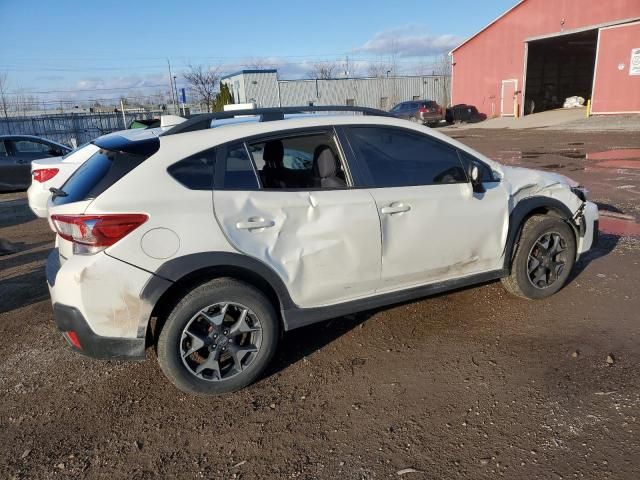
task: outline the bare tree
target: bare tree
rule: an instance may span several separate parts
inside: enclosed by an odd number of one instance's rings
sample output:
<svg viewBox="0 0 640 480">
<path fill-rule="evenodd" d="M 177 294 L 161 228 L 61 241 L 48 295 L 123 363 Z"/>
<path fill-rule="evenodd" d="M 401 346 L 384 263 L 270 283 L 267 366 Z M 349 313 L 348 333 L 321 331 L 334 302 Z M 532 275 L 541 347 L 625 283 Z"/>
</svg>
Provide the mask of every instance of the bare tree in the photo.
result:
<svg viewBox="0 0 640 480">
<path fill-rule="evenodd" d="M 393 72 L 392 66 L 384 62 L 380 62 L 378 63 L 371 63 L 367 70 L 367 76 L 369 77 L 382 78 L 387 76 L 387 72 Z"/>
<path fill-rule="evenodd" d="M 443 53 L 437 57 L 433 65 L 433 74 L 441 76 L 443 77 L 439 79 L 438 78 L 441 97 L 440 101 L 447 105 L 449 105 L 451 101 L 451 78 L 452 70 L 451 59 L 447 53 Z"/>
<path fill-rule="evenodd" d="M 307 77 L 311 79 L 331 79 L 336 78 L 336 75 L 339 70 L 339 67 L 336 63 L 327 61 L 321 61 L 313 64 L 311 68 L 307 73 Z"/>
<path fill-rule="evenodd" d="M 200 103 L 206 105 L 207 112 L 211 112 L 213 102 L 215 99 L 217 87 L 219 83 L 219 67 L 208 67 L 188 65 L 189 70 L 183 75 L 188 84 L 190 89 L 198 99 Z"/>
<path fill-rule="evenodd" d="M 8 109 L 9 105 L 8 96 L 8 75 L 5 71 L 4 73 L 0 73 L 0 107 L 2 108 L 5 118 L 8 118 Z"/>
</svg>

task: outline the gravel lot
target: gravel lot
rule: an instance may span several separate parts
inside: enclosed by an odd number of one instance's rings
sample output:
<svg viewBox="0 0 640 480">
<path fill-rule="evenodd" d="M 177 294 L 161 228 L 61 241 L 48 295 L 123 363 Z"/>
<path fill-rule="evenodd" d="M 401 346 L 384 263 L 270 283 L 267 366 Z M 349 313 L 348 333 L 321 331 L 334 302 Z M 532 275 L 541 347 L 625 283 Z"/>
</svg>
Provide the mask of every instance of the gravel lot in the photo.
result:
<svg viewBox="0 0 640 480">
<path fill-rule="evenodd" d="M 587 153 L 623 148 L 640 148 L 640 136 L 635 132 L 465 130 L 457 128 L 447 133 L 500 161 L 561 172 L 584 183 L 604 213 L 599 247 L 579 262 L 570 285 L 546 301 L 530 302 L 506 295 L 499 282 L 315 325 L 288 334 L 267 377 L 241 392 L 212 399 L 188 397 L 175 389 L 163 378 L 150 349 L 146 363 L 97 362 L 71 353 L 53 323 L 42 265 L 54 238 L 46 222 L 30 216 L 24 193 L 0 194 L 0 238 L 10 241 L 18 252 L 0 258 L 0 478 L 246 478 L 398 478 L 409 479 L 498 478 L 640 478 L 640 314 L 640 241 L 635 234 L 640 216 L 640 160 L 626 160 L 625 166 L 584 158 Z"/>
</svg>

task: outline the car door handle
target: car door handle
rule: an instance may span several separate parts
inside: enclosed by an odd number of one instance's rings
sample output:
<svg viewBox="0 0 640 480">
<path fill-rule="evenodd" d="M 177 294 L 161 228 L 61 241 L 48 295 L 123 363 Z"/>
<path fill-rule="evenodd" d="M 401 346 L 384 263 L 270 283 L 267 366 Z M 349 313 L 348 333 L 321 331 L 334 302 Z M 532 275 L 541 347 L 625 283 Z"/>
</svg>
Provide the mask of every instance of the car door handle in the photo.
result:
<svg viewBox="0 0 640 480">
<path fill-rule="evenodd" d="M 380 212 L 383 214 L 387 214 L 391 215 L 410 211 L 412 206 L 399 203 L 394 203 L 390 205 L 382 208 L 381 207 Z"/>
<path fill-rule="evenodd" d="M 253 217 L 243 222 L 236 222 L 236 229 L 245 229 L 249 230 L 265 228 L 269 228 L 274 226 L 275 222 L 271 220 L 267 220 L 263 218 Z"/>
</svg>

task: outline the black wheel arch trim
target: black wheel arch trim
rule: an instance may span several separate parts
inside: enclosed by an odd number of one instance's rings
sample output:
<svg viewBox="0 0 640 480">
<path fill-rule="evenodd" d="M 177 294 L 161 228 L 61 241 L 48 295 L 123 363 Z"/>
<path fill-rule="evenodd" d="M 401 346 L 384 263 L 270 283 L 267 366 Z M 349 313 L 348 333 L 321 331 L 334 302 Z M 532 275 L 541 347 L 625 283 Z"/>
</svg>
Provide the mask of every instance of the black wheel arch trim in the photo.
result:
<svg viewBox="0 0 640 480">
<path fill-rule="evenodd" d="M 509 223 L 507 237 L 505 245 L 504 264 L 504 268 L 510 271 L 514 253 L 526 218 L 533 212 L 538 209 L 543 208 L 550 209 L 559 212 L 567 223 L 570 224 L 577 237 L 583 234 L 573 220 L 574 214 L 565 204 L 558 200 L 553 198 L 541 196 L 533 196 L 522 200 L 516 204 L 509 216 Z"/>
<path fill-rule="evenodd" d="M 163 263 L 143 288 L 141 298 L 154 306 L 162 296 L 173 284 L 198 271 L 217 267 L 241 269 L 258 277 L 272 288 L 277 295 L 281 312 L 292 309 L 298 308 L 291 298 L 283 281 L 273 269 L 259 260 L 242 254 L 230 252 L 201 252 L 180 257 Z M 284 326 L 286 330 L 291 329 L 283 315 Z"/>
</svg>

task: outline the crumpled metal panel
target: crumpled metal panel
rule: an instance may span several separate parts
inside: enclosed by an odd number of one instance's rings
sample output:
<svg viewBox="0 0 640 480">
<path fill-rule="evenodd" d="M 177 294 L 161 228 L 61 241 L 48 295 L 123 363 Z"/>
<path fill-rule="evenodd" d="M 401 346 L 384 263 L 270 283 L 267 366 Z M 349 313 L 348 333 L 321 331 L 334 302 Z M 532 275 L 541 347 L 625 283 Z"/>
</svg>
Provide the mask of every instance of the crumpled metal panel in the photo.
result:
<svg viewBox="0 0 640 480">
<path fill-rule="evenodd" d="M 214 208 L 216 216 L 229 241 L 237 250 L 263 261 L 277 272 L 288 287 L 293 301 L 300 307 L 316 307 L 353 299 L 373 293 L 380 279 L 380 229 L 374 201 L 366 190 L 352 190 L 344 191 L 333 190 L 304 192 L 245 191 L 214 191 Z M 266 228 L 246 229 L 242 224 L 252 220 L 273 222 L 273 226 Z"/>
<path fill-rule="evenodd" d="M 108 256 L 104 252 L 93 255 L 73 255 L 57 273 L 55 284 L 50 290 L 52 302 L 75 307 L 80 311 L 91 328 L 97 335 L 112 337 L 137 338 L 143 332 L 153 307 L 140 298 L 140 293 L 152 274 Z M 141 326 L 141 319 L 145 320 Z"/>
<path fill-rule="evenodd" d="M 507 199 L 503 189 L 498 185 L 491 187 L 483 194 L 474 193 L 470 184 L 454 184 L 376 189 L 371 190 L 378 207 L 382 231 L 382 277 L 381 292 L 456 278 L 497 269 L 507 233 L 508 220 Z M 411 208 L 406 212 L 390 214 L 384 213 L 386 208 L 395 205 L 404 205 Z"/>
</svg>

